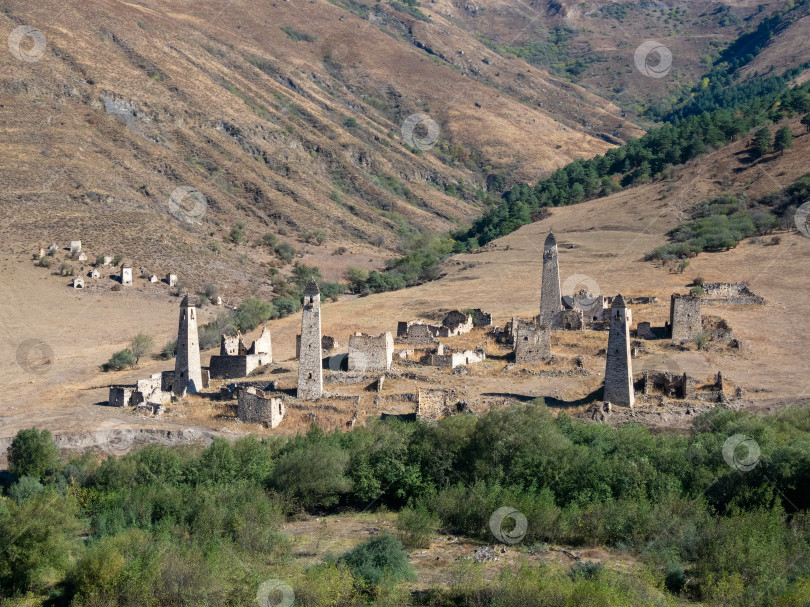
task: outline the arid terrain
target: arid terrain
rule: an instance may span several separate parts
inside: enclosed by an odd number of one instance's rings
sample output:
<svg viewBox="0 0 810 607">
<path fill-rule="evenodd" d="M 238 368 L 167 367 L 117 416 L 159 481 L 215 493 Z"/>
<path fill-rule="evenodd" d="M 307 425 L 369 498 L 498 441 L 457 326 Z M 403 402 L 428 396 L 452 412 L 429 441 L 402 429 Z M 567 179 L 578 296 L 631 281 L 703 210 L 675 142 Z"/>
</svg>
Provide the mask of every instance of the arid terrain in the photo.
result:
<svg viewBox="0 0 810 607">
<path fill-rule="evenodd" d="M 643 259 L 643 255 L 662 243 L 690 205 L 717 192 L 747 192 L 752 198 L 783 187 L 806 172 L 810 135 L 800 135 L 794 150 L 769 162 L 749 163 L 744 140 L 678 171 L 671 178 L 570 207 L 553 209 L 550 218 L 528 225 L 477 252 L 449 258 L 440 279 L 411 289 L 363 297 L 348 296 L 322 306 L 323 333 L 337 338 L 344 353 L 351 333 L 395 331 L 397 321 L 415 319 L 440 320 L 448 310 L 478 307 L 493 314 L 493 324 L 501 326 L 514 316 L 529 317 L 538 313 L 542 241 L 552 227 L 559 241 L 561 277 L 564 293 L 585 288 L 607 295 L 656 296 L 659 303 L 633 307 L 633 322 L 648 321 L 661 328 L 669 316 L 669 294 L 689 291 L 687 286 L 697 275 L 707 282 L 745 282 L 753 292 L 765 298 L 764 305 L 707 305 L 702 312 L 725 318 L 742 344 L 741 349 L 715 348 L 683 351 L 662 340 L 650 343 L 649 352 L 634 359 L 634 371 L 653 369 L 684 372 L 706 381 L 722 370 L 729 394 L 739 385 L 745 396 L 734 406 L 763 409 L 807 401 L 805 341 L 801 328 L 810 308 L 804 292 L 810 240 L 795 231 L 781 234 L 778 246 L 746 241 L 726 253 L 700 253 L 682 274 Z M 21 428 L 33 425 L 50 428 L 56 435 L 87 433 L 110 419 L 134 427 L 244 433 L 289 434 L 304 430 L 311 421 L 303 409 L 291 409 L 281 426 L 273 431 L 237 422 L 229 405 L 204 398 L 171 407 L 162 419 L 145 418 L 105 406 L 109 384 L 129 383 L 173 366 L 173 362 L 146 358 L 133 370 L 105 373 L 98 367 L 140 331 L 151 333 L 159 345 L 175 336 L 179 302 L 167 285 L 136 278 L 134 286 L 115 293 L 108 278 L 89 281 L 99 285 L 81 291 L 68 287 L 69 280 L 34 265 L 29 256 L 43 241 L 23 249 L 7 247 L 1 260 L 6 294 L 2 304 L 3 339 L 13 347 L 4 350 L 0 379 L 6 394 L 13 395 L 3 413 L 0 437 L 7 440 Z M 490 357 L 462 375 L 396 361 L 375 408 L 375 393 L 364 390 L 368 383 L 344 383 L 340 371 L 325 370 L 327 393 L 359 396 L 359 421 L 382 414 L 413 414 L 415 404 L 394 396 L 415 394 L 417 387 L 451 387 L 475 410 L 538 397 L 560 410 L 582 413 L 602 380 L 606 334 L 602 332 L 554 332 L 551 345 L 558 361 L 529 371 L 508 364 L 507 352 L 480 328 L 470 334 L 442 340 L 452 346 L 484 346 Z M 274 362 L 260 378 L 276 381 L 279 389 L 292 391 L 296 384 L 295 335 L 300 329 L 300 313 L 267 323 L 272 334 Z M 53 362 L 27 368 L 14 354 L 26 339 L 42 340 L 53 352 Z M 689 422 L 682 412 L 664 411 L 654 419 L 644 416 L 644 401 L 636 407 L 640 420 L 655 426 L 679 427 Z M 342 401 L 341 413 L 323 412 L 318 421 L 326 428 L 341 428 L 354 413 L 355 405 Z M 553 372 L 573 369 L 575 356 L 582 356 L 587 376 Z M 216 305 L 201 308 L 201 324 L 217 312 Z M 215 350 L 203 352 L 203 365 Z"/>
</svg>

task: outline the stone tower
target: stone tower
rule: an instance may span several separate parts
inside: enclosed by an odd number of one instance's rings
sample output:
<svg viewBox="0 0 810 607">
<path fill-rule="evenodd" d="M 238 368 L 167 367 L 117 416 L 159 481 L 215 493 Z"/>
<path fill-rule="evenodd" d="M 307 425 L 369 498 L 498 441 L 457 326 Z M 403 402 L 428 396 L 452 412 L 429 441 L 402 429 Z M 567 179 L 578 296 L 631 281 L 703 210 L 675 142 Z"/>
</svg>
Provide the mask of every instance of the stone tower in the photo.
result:
<svg viewBox="0 0 810 607">
<path fill-rule="evenodd" d="M 323 391 L 322 358 L 322 343 L 320 309 L 320 292 L 316 283 L 311 280 L 304 293 L 304 300 L 300 341 L 297 398 L 307 400 L 314 400 L 322 397 Z"/>
<path fill-rule="evenodd" d="M 545 241 L 543 256 L 543 262 L 540 309 L 540 314 L 538 318 L 538 325 L 552 327 L 555 314 L 562 310 L 557 245 L 555 236 L 551 230 Z"/>
<path fill-rule="evenodd" d="M 620 293 L 613 300 L 610 315 L 611 320 L 607 350 L 604 393 L 604 401 L 619 405 L 633 406 L 634 402 L 633 375 L 630 348 L 629 327 L 632 322 L 632 315 Z"/>
<path fill-rule="evenodd" d="M 196 393 L 203 386 L 196 314 L 196 307 L 189 300 L 188 294 L 181 301 L 178 333 L 176 347 L 176 357 L 175 374 L 172 389 L 175 395 L 181 395 L 185 392 Z"/>
<path fill-rule="evenodd" d="M 672 342 L 674 343 L 694 341 L 699 336 L 702 331 L 701 301 L 700 297 L 692 295 L 671 294 L 670 319 L 670 329 Z"/>
</svg>

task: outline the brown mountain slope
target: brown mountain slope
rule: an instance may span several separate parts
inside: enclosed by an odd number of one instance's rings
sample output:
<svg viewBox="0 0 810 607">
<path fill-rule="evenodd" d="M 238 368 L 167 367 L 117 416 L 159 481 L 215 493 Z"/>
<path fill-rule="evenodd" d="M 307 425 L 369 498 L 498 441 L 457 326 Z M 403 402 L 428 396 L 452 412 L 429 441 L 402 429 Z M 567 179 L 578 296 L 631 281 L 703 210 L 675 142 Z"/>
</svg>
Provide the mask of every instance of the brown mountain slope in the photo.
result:
<svg viewBox="0 0 810 607">
<path fill-rule="evenodd" d="M 559 237 L 562 282 L 579 273 L 594 282 L 603 294 L 623 293 L 627 297 L 657 295 L 661 303 L 633 309 L 634 320 L 662 326 L 668 315 L 667 301 L 671 292 L 686 292 L 688 283 L 697 275 L 708 281 L 747 281 L 753 291 L 767 300 L 764 306 L 711 306 L 705 313 L 724 317 L 745 346 L 739 353 L 669 351 L 667 358 L 649 356 L 636 362 L 636 369 L 670 367 L 706 378 L 720 369 L 730 383 L 746 390 L 746 406 L 757 407 L 807 399 L 806 374 L 810 371 L 802 328 L 809 313 L 804 269 L 810 261 L 810 240 L 794 232 L 782 234 L 781 243 L 772 247 L 746 241 L 730 252 L 698 255 L 685 274 L 675 274 L 642 259 L 644 254 L 666 241 L 665 233 L 677 224 L 685 209 L 704 198 L 723 192 L 746 192 L 753 198 L 784 187 L 807 172 L 806 159 L 810 153 L 810 134 L 799 135 L 794 151 L 751 165 L 745 152 L 748 141 L 741 141 L 674 172 L 672 179 L 629 189 L 606 198 L 552 210 L 551 218 L 529 225 L 497 241 L 481 253 L 455 256 L 445 264 L 446 277 L 415 288 L 323 305 L 323 332 L 338 338 L 345 352 L 348 336 L 358 329 L 375 333 L 395 329 L 397 320 L 430 317 L 454 308 L 481 307 L 493 314 L 496 325 L 510 318 L 538 313 L 542 242 L 551 226 Z M 139 280 L 131 290 L 115 293 L 103 289 L 74 291 L 66 286 L 67 281 L 31 264 L 27 249 L 5 249 L 0 262 L 5 295 L 0 303 L 2 339 L 9 346 L 0 350 L 0 382 L 7 405 L 0 417 L 0 436 L 8 436 L 35 423 L 59 431 L 82 431 L 119 414 L 93 404 L 107 400 L 107 384 L 130 381 L 171 367 L 171 363 L 144 359 L 137 370 L 104 375 L 97 367 L 141 330 L 155 335 L 158 346 L 174 336 L 179 300 L 168 295 L 168 287 Z M 521 397 L 552 396 L 566 400 L 579 399 L 598 387 L 604 362 L 597 352 L 604 344 L 604 333 L 587 337 L 592 350 L 585 359 L 591 377 L 544 378 L 523 374 L 438 375 L 432 380 L 466 390 L 472 403 L 488 394 L 510 393 Z M 300 326 L 300 315 L 271 322 L 274 356 L 280 367 L 295 372 L 295 336 Z M 19 346 L 27 339 L 41 339 L 53 352 L 53 364 L 39 372 L 24 369 L 16 359 Z M 413 392 L 418 381 L 401 379 L 394 389 Z M 153 423 L 177 427 L 191 422 L 176 418 Z M 369 415 L 374 414 L 372 393 L 363 393 Z M 203 322 L 217 311 L 209 307 L 201 309 Z M 563 359 L 571 352 L 554 339 Z M 795 133 L 804 132 L 795 121 L 791 123 Z M 203 353 L 204 364 L 212 352 Z"/>
<path fill-rule="evenodd" d="M 445 230 L 479 213 L 474 190 L 483 186 L 484 168 L 513 171 L 515 178 L 529 179 L 571 160 L 604 151 L 610 145 L 564 116 L 572 96 L 553 79 L 538 79 L 562 108 L 556 115 L 460 72 L 409 43 L 395 40 L 369 22 L 328 3 L 249 2 L 245 0 L 218 6 L 183 2 L 135 3 L 92 1 L 73 4 L 8 2 L 0 21 L 5 32 L 26 23 L 42 30 L 48 46 L 40 61 L 23 63 L 8 53 L 0 54 L 2 81 L 2 194 L 5 204 L 28 206 L 36 217 L 20 217 L 19 233 L 53 239 L 71 237 L 64 228 L 95 232 L 96 245 L 144 255 L 148 264 L 158 259 L 157 251 L 129 237 L 128 229 L 170 240 L 220 239 L 241 218 L 250 237 L 282 228 L 294 233 L 324 227 L 339 241 L 367 242 L 378 236 L 390 247 L 411 228 Z M 183 235 L 167 211 L 169 194 L 180 185 L 197 188 L 209 199 L 203 226 Z M 436 150 L 416 154 L 406 150 L 400 130 L 405 117 L 418 112 L 428 113 L 442 129 Z M 618 110 L 591 96 L 576 103 L 592 116 L 590 131 L 624 137 L 639 132 L 614 114 Z M 443 194 L 447 184 L 465 185 L 460 198 Z"/>
</svg>

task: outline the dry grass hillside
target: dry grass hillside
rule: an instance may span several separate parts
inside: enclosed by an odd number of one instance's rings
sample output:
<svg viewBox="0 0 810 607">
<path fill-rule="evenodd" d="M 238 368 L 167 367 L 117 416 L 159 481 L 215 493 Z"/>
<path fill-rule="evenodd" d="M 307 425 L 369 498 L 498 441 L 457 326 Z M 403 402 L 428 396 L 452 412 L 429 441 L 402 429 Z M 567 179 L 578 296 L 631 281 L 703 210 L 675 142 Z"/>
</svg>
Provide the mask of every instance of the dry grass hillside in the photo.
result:
<svg viewBox="0 0 810 607">
<path fill-rule="evenodd" d="M 366 4 L 352 0 L 289 2 L 235 0 L 223 6 L 170 0 L 73 2 L 2 0 L 0 28 L 4 38 L 22 25 L 38 29 L 45 38 L 42 50 L 30 36 L 21 40 L 20 53 L 37 61 L 25 61 L 4 50 L 0 55 L 0 144 L 0 236 L 9 247 L 34 247 L 81 238 L 92 253 L 120 253 L 130 262 L 161 274 L 174 269 L 191 288 L 209 282 L 228 287 L 232 301 L 249 294 L 271 295 L 263 276 L 280 261 L 257 243 L 266 232 L 299 249 L 301 261 L 321 267 L 326 279 L 337 280 L 348 266 L 379 267 L 409 235 L 426 230 L 442 231 L 465 225 L 482 211 L 481 195 L 488 175 L 531 181 L 576 158 L 590 157 L 643 132 L 631 120 L 637 109 L 666 97 L 702 73 L 701 56 L 740 33 L 739 26 L 717 26 L 729 10 L 754 24 L 779 3 L 765 3 L 761 14 L 753 2 L 678 4 L 609 3 L 584 10 L 582 4 L 506 2 L 490 5 L 439 0 L 408 11 L 402 3 Z M 633 51 L 641 41 L 664 37 L 677 59 L 666 79 L 645 78 L 633 65 Z M 575 32 L 570 41 L 558 39 L 560 57 L 532 64 L 511 52 L 563 25 Z M 408 145 L 400 127 L 414 113 L 427 113 L 440 129 L 435 147 L 422 151 Z M 187 195 L 179 204 L 199 222 L 185 222 L 171 213 L 170 198 L 177 188 L 195 188 L 207 199 L 203 206 Z M 325 245 L 304 243 L 315 229 L 328 233 Z M 551 63 L 573 59 L 584 65 L 582 73 Z M 244 225 L 242 245 L 229 242 L 232 228 Z M 416 138 L 430 135 L 421 126 Z"/>
<path fill-rule="evenodd" d="M 243 267 L 255 276 L 271 258 L 244 247 L 229 251 L 228 237 L 234 225 L 244 224 L 245 241 L 251 244 L 270 231 L 301 249 L 301 236 L 318 228 L 328 232 L 328 254 L 342 244 L 379 265 L 404 236 L 416 230 L 448 230 L 481 213 L 477 193 L 489 171 L 529 180 L 576 158 L 591 156 L 641 131 L 621 117 L 618 108 L 593 95 L 575 96 L 564 82 L 535 72 L 518 88 L 507 87 L 528 66 L 494 56 L 486 68 L 501 75 L 485 81 L 419 48 L 404 34 L 413 19 L 388 7 L 363 18 L 324 1 L 306 3 L 234 1 L 224 6 L 179 2 L 28 3 L 4 1 L 0 29 L 6 34 L 23 24 L 41 30 L 47 45 L 39 61 L 23 62 L 8 52 L 0 53 L 3 156 L 0 160 L 4 241 L 10 244 L 81 239 L 96 251 L 120 252 L 136 263 L 165 272 L 170 264 L 188 276 L 206 269 L 220 282 Z M 435 148 L 424 152 L 407 146 L 400 129 L 405 119 L 413 113 L 429 114 L 441 131 Z M 207 198 L 207 207 L 197 210 L 189 197 L 182 204 L 200 223 L 181 222 L 169 212 L 170 195 L 179 187 L 196 188 Z M 21 51 L 37 54 L 33 38 L 22 39 Z M 212 241 L 222 249 L 219 255 L 208 249 Z M 587 128 L 579 118 L 589 115 Z M 416 137 L 430 135 L 417 128 Z"/>
<path fill-rule="evenodd" d="M 806 400 L 808 364 L 803 328 L 810 309 L 805 293 L 810 240 L 794 232 L 784 234 L 776 247 L 746 241 L 727 253 L 700 253 L 682 275 L 643 259 L 644 254 L 665 241 L 665 233 L 682 219 L 684 210 L 699 200 L 721 192 L 746 192 L 753 198 L 785 186 L 807 172 L 810 135 L 798 135 L 794 151 L 750 165 L 743 140 L 676 171 L 670 179 L 623 191 L 607 198 L 553 210 L 550 218 L 524 227 L 475 254 L 458 255 L 447 261 L 443 278 L 411 289 L 323 304 L 323 333 L 337 337 L 344 353 L 349 335 L 358 330 L 374 333 L 396 329 L 396 321 L 421 317 L 434 320 L 450 309 L 480 307 L 492 313 L 499 326 L 514 315 L 528 317 L 538 312 L 541 245 L 552 226 L 560 243 L 561 278 L 568 291 L 580 286 L 565 281 L 579 274 L 578 283 L 607 295 L 658 296 L 659 303 L 634 308 L 634 322 L 649 321 L 660 327 L 668 317 L 669 293 L 686 292 L 693 277 L 700 276 L 706 281 L 746 282 L 766 303 L 760 306 L 712 305 L 703 311 L 726 319 L 744 346 L 739 350 L 716 349 L 681 351 L 663 346 L 635 360 L 636 369 L 683 370 L 704 379 L 721 370 L 729 384 L 744 389 L 743 406 L 759 408 Z M 150 332 L 160 344 L 174 335 L 179 301 L 164 284 L 151 285 L 142 280 L 120 293 L 101 288 L 75 291 L 67 287 L 67 281 L 31 264 L 29 249 L 6 247 L 0 262 L 5 294 L 1 306 L 3 343 L 0 377 L 5 401 L 0 436 L 8 436 L 33 423 L 60 432 L 81 432 L 111 419 L 162 427 L 211 427 L 231 432 L 263 430 L 217 419 L 224 411 L 203 403 L 186 405 L 162 420 L 138 420 L 128 413 L 103 407 L 109 383 L 126 383 L 173 366 L 170 362 L 144 359 L 136 370 L 102 374 L 98 367 L 115 351 L 123 348 L 138 331 Z M 420 386 L 454 387 L 472 403 L 494 404 L 543 396 L 565 408 L 599 389 L 605 333 L 587 333 L 579 337 L 563 332 L 552 339 L 562 368 L 570 368 L 575 353 L 583 352 L 588 377 L 557 377 L 506 369 L 506 362 L 495 356 L 463 376 L 432 370 L 401 368 L 386 384 L 386 393 L 411 394 Z M 275 363 L 266 379 L 278 379 L 281 389 L 295 387 L 295 336 L 299 329 L 299 315 L 271 322 Z M 16 358 L 19 346 L 27 339 L 42 340 L 52 351 L 51 364 L 26 369 Z M 374 395 L 359 385 L 328 384 L 327 391 L 360 396 L 362 413 L 375 416 L 387 411 L 373 408 Z M 306 427 L 304 410 L 291 412 L 289 421 L 272 433 L 289 433 Z M 340 427 L 352 414 L 323 417 L 329 427 Z M 216 309 L 211 306 L 201 309 L 204 322 Z M 404 404 L 390 413 L 411 412 L 412 405 Z M 212 351 L 203 353 L 204 365 Z"/>
</svg>

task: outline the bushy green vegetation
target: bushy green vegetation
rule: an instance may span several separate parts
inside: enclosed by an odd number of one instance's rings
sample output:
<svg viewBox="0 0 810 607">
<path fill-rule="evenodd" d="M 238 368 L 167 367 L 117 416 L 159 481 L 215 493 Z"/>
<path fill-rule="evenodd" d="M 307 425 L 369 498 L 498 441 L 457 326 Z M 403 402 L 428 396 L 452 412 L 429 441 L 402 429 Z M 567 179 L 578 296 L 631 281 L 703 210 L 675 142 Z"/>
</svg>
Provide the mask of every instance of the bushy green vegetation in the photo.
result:
<svg viewBox="0 0 810 607">
<path fill-rule="evenodd" d="M 386 268 L 383 272 L 372 271 L 367 273 L 360 268 L 349 268 L 345 276 L 353 291 L 360 293 L 376 293 L 396 290 L 438 278 L 440 265 L 453 251 L 453 240 L 433 233 L 420 233 L 412 236 L 403 247 L 404 255 L 386 262 Z"/>
<path fill-rule="evenodd" d="M 718 409 L 697 418 L 689 435 L 655 434 L 637 425 L 615 427 L 577 422 L 563 413 L 556 417 L 541 403 L 498 410 L 482 416 L 458 415 L 432 425 L 394 420 L 373 421 L 350 432 L 326 434 L 314 427 L 305 436 L 271 441 L 245 437 L 232 444 L 220 438 L 206 449 L 153 446 L 99 463 L 90 455 L 65 462 L 43 451 L 51 437 L 24 432 L 15 441 L 15 471 L 25 475 L 6 487 L 0 508 L 0 598 L 29 596 L 30 604 L 97 605 L 185 604 L 249 605 L 263 579 L 294 575 L 291 584 L 301 605 L 358 605 L 373 596 L 382 602 L 396 580 L 411 577 L 400 543 L 391 536 L 377 536 L 346 554 L 302 570 L 291 563 L 291 543 L 280 531 L 285 518 L 303 508 L 315 512 L 378 508 L 402 510 L 400 529 L 430 533 L 435 529 L 491 542 L 490 516 L 503 505 L 513 506 L 528 519 L 523 546 L 542 551 L 545 543 L 607 547 L 633 556 L 634 572 L 582 562 L 569 570 L 551 564 L 506 568 L 498 580 L 484 584 L 479 566 L 466 564 L 450 587 L 429 592 L 426 604 L 450 607 L 472 605 L 674 605 L 675 597 L 708 605 L 801 605 L 810 586 L 810 493 L 810 408 L 789 408 L 769 417 Z M 723 457 L 724 443 L 736 433 L 753 438 L 761 452 L 756 467 L 744 473 L 730 466 Z M 340 590 L 344 602 L 325 603 L 329 587 Z M 407 593 L 394 605 L 409 605 Z"/>
<path fill-rule="evenodd" d="M 559 169 L 533 186 L 520 183 L 504 194 L 502 202 L 474 221 L 470 229 L 454 234 L 454 238 L 468 248 L 476 247 L 513 231 L 531 221 L 532 213 L 549 206 L 563 206 L 606 195 L 623 188 L 659 177 L 672 167 L 696 158 L 713 149 L 721 147 L 747 133 L 755 126 L 763 124 L 767 120 L 778 121 L 786 114 L 805 112 L 810 105 L 810 82 L 793 89 L 750 99 L 734 107 L 687 117 L 680 121 L 653 129 L 640 138 L 588 160 L 578 160 Z"/>
<path fill-rule="evenodd" d="M 646 260 L 657 259 L 667 260 L 694 256 L 703 251 L 721 251 L 736 247 L 741 240 L 750 236 L 767 234 L 777 227 L 789 227 L 796 209 L 805 200 L 810 190 L 810 172 L 787 187 L 752 203 L 743 195 L 722 195 L 699 203 L 692 208 L 690 220 L 672 230 L 668 234 L 673 243 L 662 246 L 647 255 Z"/>
</svg>

